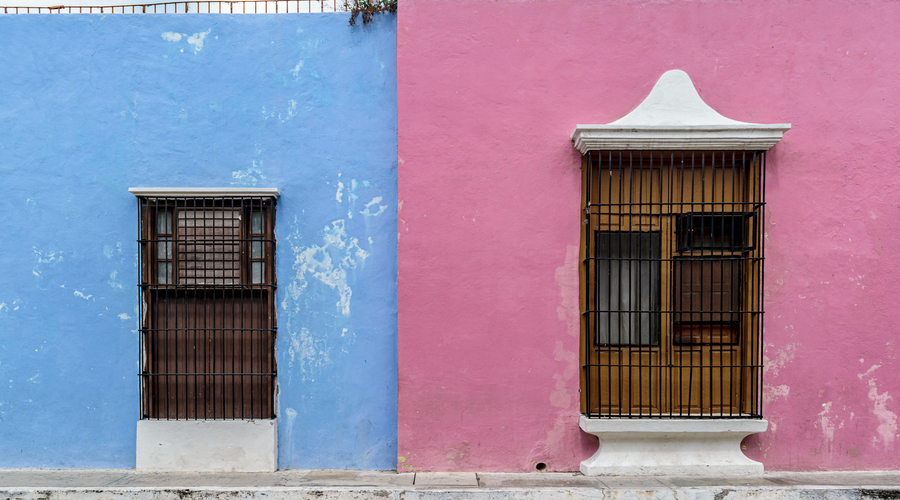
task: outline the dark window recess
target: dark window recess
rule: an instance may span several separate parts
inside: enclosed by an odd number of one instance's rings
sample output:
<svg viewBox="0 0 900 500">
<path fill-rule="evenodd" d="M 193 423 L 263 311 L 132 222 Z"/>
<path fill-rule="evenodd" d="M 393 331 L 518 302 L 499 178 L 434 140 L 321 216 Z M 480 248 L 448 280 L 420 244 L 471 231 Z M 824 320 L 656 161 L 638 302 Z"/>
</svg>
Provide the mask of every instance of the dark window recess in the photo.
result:
<svg viewBox="0 0 900 500">
<path fill-rule="evenodd" d="M 675 259 L 673 263 L 675 292 L 674 297 L 674 344 L 735 344 L 739 342 L 739 331 L 741 312 L 741 261 L 721 259 Z"/>
<path fill-rule="evenodd" d="M 596 267 L 597 299 L 596 309 L 598 313 L 594 343 L 599 346 L 622 345 L 656 345 L 659 341 L 659 313 L 661 241 L 660 232 L 596 232 L 597 263 Z"/>
<path fill-rule="evenodd" d="M 681 252 L 686 251 L 703 250 L 733 252 L 753 251 L 756 238 L 755 231 L 755 217 L 753 213 L 726 212 L 713 214 L 693 213 L 688 213 L 677 216 L 677 251 Z"/>
<path fill-rule="evenodd" d="M 274 269 L 275 241 L 274 237 L 275 199 L 268 197 L 223 198 L 139 197 L 141 338 L 141 418 L 160 419 L 235 419 L 274 418 L 275 350 Z"/>
</svg>

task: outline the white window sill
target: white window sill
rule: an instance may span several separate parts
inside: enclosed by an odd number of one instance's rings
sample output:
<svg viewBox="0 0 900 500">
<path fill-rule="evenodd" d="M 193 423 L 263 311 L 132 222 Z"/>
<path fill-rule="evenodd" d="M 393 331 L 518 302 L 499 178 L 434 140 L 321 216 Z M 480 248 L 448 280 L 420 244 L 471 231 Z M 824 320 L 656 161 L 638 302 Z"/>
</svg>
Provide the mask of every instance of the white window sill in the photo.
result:
<svg viewBox="0 0 900 500">
<path fill-rule="evenodd" d="M 137 440 L 136 469 L 140 471 L 240 472 L 274 472 L 277 467 L 277 420 L 139 420 L 137 424 Z"/>
<path fill-rule="evenodd" d="M 763 465 L 746 457 L 741 450 L 740 444 L 745 436 L 767 430 L 768 421 L 759 419 L 591 419 L 581 416 L 580 425 L 582 430 L 600 438 L 600 447 L 592 457 L 582 462 L 580 470 L 586 475 L 659 475 L 726 476 L 762 475 Z"/>
</svg>

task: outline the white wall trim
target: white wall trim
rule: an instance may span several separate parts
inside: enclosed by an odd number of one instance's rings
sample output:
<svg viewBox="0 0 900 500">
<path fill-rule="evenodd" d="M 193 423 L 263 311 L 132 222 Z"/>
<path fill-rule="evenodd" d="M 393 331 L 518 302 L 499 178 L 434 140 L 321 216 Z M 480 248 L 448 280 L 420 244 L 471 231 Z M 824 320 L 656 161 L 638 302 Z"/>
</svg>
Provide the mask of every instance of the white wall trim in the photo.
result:
<svg viewBox="0 0 900 500">
<path fill-rule="evenodd" d="M 128 189 L 130 193 L 136 196 L 151 197 L 238 197 L 261 196 L 269 196 L 280 197 L 280 192 L 278 188 L 234 187 L 209 188 L 199 187 L 133 187 Z"/>
<path fill-rule="evenodd" d="M 274 472 L 277 468 L 277 420 L 146 420 L 137 421 L 137 431 L 136 470 L 141 471 L 240 472 Z"/>
<path fill-rule="evenodd" d="M 755 419 L 591 419 L 581 415 L 580 426 L 582 430 L 600 438 L 600 447 L 594 455 L 581 463 L 580 470 L 586 475 L 664 475 L 731 476 L 762 475 L 763 465 L 746 457 L 741 451 L 740 444 L 743 438 L 751 434 L 765 431 L 768 425 L 767 420 Z"/>
<path fill-rule="evenodd" d="M 687 73 L 680 70 L 671 70 L 662 75 L 648 96 L 629 114 L 609 124 L 601 125 L 577 125 L 571 136 L 574 147 L 583 154 L 593 150 L 768 150 L 782 139 L 783 133 L 791 128 L 790 123 L 772 124 L 759 124 L 736 121 L 722 116 L 702 100 Z"/>
</svg>

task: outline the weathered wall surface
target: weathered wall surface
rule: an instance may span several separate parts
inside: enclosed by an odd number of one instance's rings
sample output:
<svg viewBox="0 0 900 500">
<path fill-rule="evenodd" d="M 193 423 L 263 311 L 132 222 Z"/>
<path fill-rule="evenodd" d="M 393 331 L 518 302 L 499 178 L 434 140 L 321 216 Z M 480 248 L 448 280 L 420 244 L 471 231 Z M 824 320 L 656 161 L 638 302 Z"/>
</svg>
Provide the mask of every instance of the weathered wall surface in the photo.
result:
<svg viewBox="0 0 900 500">
<path fill-rule="evenodd" d="M 347 27 L 347 14 L 251 16 L 205 15 L 122 15 L 0 16 L 0 267 L 0 467 L 85 468 L 135 466 L 135 423 L 139 416 L 137 311 L 137 204 L 128 186 L 214 187 L 229 186 L 280 187 L 277 213 L 278 339 L 280 468 L 393 468 L 396 454 L 396 107 L 394 18 L 384 16 L 365 29 Z"/>
<path fill-rule="evenodd" d="M 573 470 L 597 445 L 578 429 L 578 273 L 580 162 L 568 138 L 577 123 L 611 123 L 641 102 L 664 71 L 676 68 L 689 72 L 705 101 L 730 119 L 762 123 L 792 122 L 793 128 L 769 155 L 766 284 L 765 414 L 771 430 L 744 441 L 747 455 L 771 469 L 895 469 L 900 467 L 897 415 L 900 410 L 899 310 L 896 306 L 900 268 L 890 251 L 900 246 L 897 159 L 900 155 L 898 98 L 900 4 L 883 0 L 847 5 L 837 2 L 718 2 L 460 1 L 401 0 L 398 20 L 399 214 L 399 469 L 404 470 L 531 470 L 541 461 L 552 470 Z"/>
</svg>

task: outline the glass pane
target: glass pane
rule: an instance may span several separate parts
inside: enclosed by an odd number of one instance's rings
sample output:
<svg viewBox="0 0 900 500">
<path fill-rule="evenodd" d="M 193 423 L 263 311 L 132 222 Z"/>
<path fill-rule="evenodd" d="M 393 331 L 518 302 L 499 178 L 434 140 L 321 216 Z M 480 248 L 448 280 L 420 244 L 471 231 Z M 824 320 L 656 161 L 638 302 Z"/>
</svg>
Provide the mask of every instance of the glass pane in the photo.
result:
<svg viewBox="0 0 900 500">
<path fill-rule="evenodd" d="M 661 242 L 661 232 L 598 232 L 596 241 L 595 290 L 595 310 L 598 311 L 594 335 L 595 345 L 657 345 L 659 340 L 659 313 Z"/>
<path fill-rule="evenodd" d="M 157 246 L 158 250 L 157 255 L 158 259 L 163 259 L 168 260 L 172 259 L 172 243 L 170 237 L 160 237 Z"/>
<path fill-rule="evenodd" d="M 157 234 L 171 234 L 172 230 L 171 217 L 171 212 L 163 211 L 159 211 L 157 214 Z"/>
<path fill-rule="evenodd" d="M 157 284 L 171 284 L 171 262 L 158 262 L 158 269 Z"/>
<path fill-rule="evenodd" d="M 260 234 L 264 232 L 264 228 L 263 213 L 258 211 L 253 211 L 255 212 L 251 212 L 251 233 L 256 234 Z"/>
<path fill-rule="evenodd" d="M 263 258 L 263 241 L 251 241 L 251 258 L 256 259 Z"/>
<path fill-rule="evenodd" d="M 251 282 L 255 284 L 264 282 L 264 273 L 265 268 L 264 266 L 264 262 L 252 262 L 252 280 Z"/>
<path fill-rule="evenodd" d="M 752 242 L 749 248 L 745 247 L 746 222 L 750 219 L 751 213 L 725 213 L 710 215 L 689 213 L 678 216 L 677 224 L 678 251 L 684 251 L 708 249 L 723 251 L 740 251 L 753 249 Z"/>
</svg>

